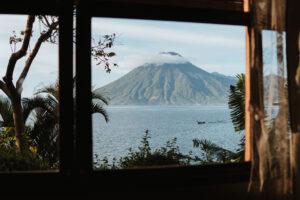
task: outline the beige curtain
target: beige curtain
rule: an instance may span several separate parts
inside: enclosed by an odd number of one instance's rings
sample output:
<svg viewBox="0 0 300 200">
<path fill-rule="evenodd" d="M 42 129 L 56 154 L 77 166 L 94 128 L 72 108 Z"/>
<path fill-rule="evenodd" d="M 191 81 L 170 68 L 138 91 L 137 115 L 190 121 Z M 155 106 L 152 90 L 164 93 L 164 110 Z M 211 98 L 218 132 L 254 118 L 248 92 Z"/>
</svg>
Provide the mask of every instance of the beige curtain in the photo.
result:
<svg viewBox="0 0 300 200">
<path fill-rule="evenodd" d="M 256 75 L 259 87 L 258 88 L 261 98 L 256 102 L 250 108 L 254 115 L 256 128 L 252 136 L 252 166 L 251 179 L 249 187 L 250 192 L 259 194 L 262 199 L 291 199 L 293 194 L 293 186 L 291 166 L 291 158 L 290 154 L 291 142 L 290 119 L 288 99 L 288 87 L 286 53 L 286 10 L 287 0 L 252 0 L 250 7 L 252 20 L 250 37 L 251 67 L 257 69 Z"/>
</svg>

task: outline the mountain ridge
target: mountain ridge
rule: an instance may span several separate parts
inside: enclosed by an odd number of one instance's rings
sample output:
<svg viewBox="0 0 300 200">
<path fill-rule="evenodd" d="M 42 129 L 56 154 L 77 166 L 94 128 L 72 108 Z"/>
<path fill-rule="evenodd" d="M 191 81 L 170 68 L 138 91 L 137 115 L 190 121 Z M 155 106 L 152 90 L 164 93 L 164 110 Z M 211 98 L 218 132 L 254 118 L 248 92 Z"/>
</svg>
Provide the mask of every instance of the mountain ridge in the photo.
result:
<svg viewBox="0 0 300 200">
<path fill-rule="evenodd" d="M 95 91 L 110 97 L 110 105 L 209 105 L 222 105 L 227 104 L 228 98 L 229 86 L 236 83 L 234 77 L 229 78 L 225 75 L 213 74 L 206 71 L 198 67 L 187 61 L 188 62 L 176 63 L 165 63 L 161 64 L 153 63 L 148 63 L 134 69 L 117 80 L 98 89 Z M 172 52 L 171 56 L 180 56 L 182 55 Z"/>
</svg>

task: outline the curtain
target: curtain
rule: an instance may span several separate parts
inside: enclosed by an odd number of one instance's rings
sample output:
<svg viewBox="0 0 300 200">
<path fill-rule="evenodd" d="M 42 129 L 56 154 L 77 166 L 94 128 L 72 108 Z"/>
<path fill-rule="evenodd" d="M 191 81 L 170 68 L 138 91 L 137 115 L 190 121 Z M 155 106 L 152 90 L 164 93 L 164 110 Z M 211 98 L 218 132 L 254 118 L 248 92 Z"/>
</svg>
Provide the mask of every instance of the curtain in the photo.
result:
<svg viewBox="0 0 300 200">
<path fill-rule="evenodd" d="M 250 67 L 256 70 L 254 75 L 257 80 L 257 88 L 260 97 L 254 102 L 250 103 L 250 112 L 252 112 L 254 117 L 254 127 L 252 135 L 252 165 L 251 178 L 249 186 L 249 191 L 259 193 L 263 199 L 291 199 L 293 194 L 293 183 L 291 167 L 291 132 L 288 93 L 288 84 L 286 54 L 286 10 L 287 0 L 252 0 L 250 7 L 251 12 L 250 41 Z"/>
</svg>

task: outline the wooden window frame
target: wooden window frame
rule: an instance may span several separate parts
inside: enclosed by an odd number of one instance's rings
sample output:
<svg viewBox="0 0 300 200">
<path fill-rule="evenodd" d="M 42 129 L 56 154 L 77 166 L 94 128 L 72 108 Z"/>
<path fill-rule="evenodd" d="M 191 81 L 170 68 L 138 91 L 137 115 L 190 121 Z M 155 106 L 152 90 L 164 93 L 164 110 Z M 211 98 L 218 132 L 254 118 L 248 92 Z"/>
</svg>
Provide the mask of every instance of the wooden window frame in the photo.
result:
<svg viewBox="0 0 300 200">
<path fill-rule="evenodd" d="M 250 162 L 192 166 L 169 166 L 154 168 L 147 168 L 99 171 L 93 171 L 92 140 L 92 134 L 91 101 L 91 58 L 90 54 L 91 42 L 91 17 L 105 17 L 161 20 L 238 25 L 250 26 L 250 12 L 245 12 L 238 6 L 231 10 L 222 6 L 215 7 L 211 4 L 205 7 L 201 2 L 208 4 L 208 0 L 189 1 L 188 6 L 181 5 L 178 1 L 169 1 L 165 4 L 159 4 L 157 0 L 152 3 L 146 0 L 140 2 L 135 0 L 88 0 L 76 2 L 76 93 L 75 113 L 73 101 L 73 7 L 75 3 L 71 0 L 63 0 L 49 1 L 50 5 L 45 6 L 45 2 L 34 0 L 16 0 L 0 7 L 0 14 L 39 14 L 58 15 L 60 20 L 59 43 L 59 89 L 60 102 L 59 113 L 60 167 L 58 172 L 20 172 L 0 173 L 0 186 L 5 189 L 3 193 L 9 195 L 15 191 L 16 187 L 10 187 L 16 183 L 21 186 L 19 195 L 32 195 L 26 192 L 34 186 L 37 195 L 74 194 L 89 190 L 98 191 L 100 187 L 104 190 L 125 190 L 129 188 L 138 188 L 144 190 L 151 188 L 169 189 L 175 187 L 183 188 L 225 183 L 248 182 L 250 173 Z M 38 184 L 32 185 L 26 185 L 29 179 Z M 55 184 L 56 191 L 48 190 Z M 92 185 L 95 180 L 99 185 Z M 73 143 L 75 137 L 77 144 Z M 75 114 L 76 120 L 72 120 Z M 156 186 L 151 184 L 157 182 Z"/>
</svg>

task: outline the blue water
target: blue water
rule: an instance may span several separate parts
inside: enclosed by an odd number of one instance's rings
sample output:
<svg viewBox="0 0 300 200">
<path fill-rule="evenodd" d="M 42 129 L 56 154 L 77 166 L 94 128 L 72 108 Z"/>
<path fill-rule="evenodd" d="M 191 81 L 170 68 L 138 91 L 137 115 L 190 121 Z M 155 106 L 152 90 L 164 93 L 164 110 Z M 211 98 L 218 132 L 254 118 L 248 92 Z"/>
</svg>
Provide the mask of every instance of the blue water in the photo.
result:
<svg viewBox="0 0 300 200">
<path fill-rule="evenodd" d="M 150 130 L 150 145 L 152 149 L 159 148 L 167 142 L 175 137 L 177 138 L 177 144 L 183 154 L 192 151 L 194 155 L 200 156 L 200 149 L 194 148 L 192 140 L 196 138 L 203 139 L 208 139 L 224 148 L 235 151 L 237 148 L 243 133 L 239 133 L 235 132 L 230 118 L 230 111 L 227 106 L 110 106 L 106 108 L 110 118 L 110 122 L 106 124 L 102 115 L 98 114 L 93 115 L 93 153 L 98 154 L 100 158 L 107 157 L 111 161 L 113 157 L 119 158 L 128 154 L 128 148 L 135 150 L 141 144 L 140 142 L 145 133 L 146 129 Z M 207 122 L 204 124 L 196 124 L 197 120 Z"/>
</svg>

